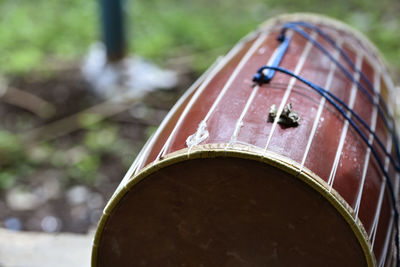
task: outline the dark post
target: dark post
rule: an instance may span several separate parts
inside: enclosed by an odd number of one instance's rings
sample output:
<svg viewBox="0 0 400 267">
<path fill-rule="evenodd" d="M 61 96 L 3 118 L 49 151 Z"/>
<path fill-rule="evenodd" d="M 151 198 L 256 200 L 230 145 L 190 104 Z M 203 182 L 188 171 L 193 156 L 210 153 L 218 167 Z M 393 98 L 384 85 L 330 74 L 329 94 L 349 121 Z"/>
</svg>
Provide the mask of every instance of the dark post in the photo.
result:
<svg viewBox="0 0 400 267">
<path fill-rule="evenodd" d="M 101 8 L 101 13 L 103 41 L 106 47 L 107 56 L 108 62 L 113 62 L 121 60 L 125 54 L 125 47 L 124 20 L 123 14 L 122 5 L 123 0 L 100 0 Z"/>
</svg>

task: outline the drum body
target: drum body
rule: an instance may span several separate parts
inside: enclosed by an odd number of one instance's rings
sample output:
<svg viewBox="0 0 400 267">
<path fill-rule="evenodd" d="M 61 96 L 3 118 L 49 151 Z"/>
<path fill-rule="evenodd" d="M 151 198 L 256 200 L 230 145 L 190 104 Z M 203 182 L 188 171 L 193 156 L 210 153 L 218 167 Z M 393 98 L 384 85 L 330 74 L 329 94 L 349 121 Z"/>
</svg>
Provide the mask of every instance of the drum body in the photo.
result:
<svg viewBox="0 0 400 267">
<path fill-rule="evenodd" d="M 199 79 L 178 102 L 143 149 L 104 210 L 93 245 L 93 266 L 358 266 L 392 265 L 394 255 L 394 207 L 390 189 L 397 195 L 399 177 L 393 159 L 397 160 L 390 128 L 393 127 L 388 119 L 394 110 L 394 92 L 393 85 L 375 48 L 358 33 L 335 21 L 311 15 L 287 15 L 271 20 L 254 33 L 246 37 Z M 275 61 L 280 44 L 277 38 L 289 21 L 300 22 L 284 31 L 291 41 L 278 65 L 322 87 L 344 102 L 349 109 L 341 112 L 322 95 L 294 77 L 277 71 L 270 82 L 256 84 L 251 80 L 260 67 Z M 279 124 L 279 118 L 289 102 L 300 117 L 299 125 Z M 371 89 L 373 100 L 362 92 L 362 88 Z M 277 118 L 271 118 L 271 108 L 276 105 Z M 355 116 L 361 118 L 369 127 L 363 127 L 361 122 L 353 120 Z M 299 34 L 299 28 L 308 35 L 309 39 Z"/>
</svg>

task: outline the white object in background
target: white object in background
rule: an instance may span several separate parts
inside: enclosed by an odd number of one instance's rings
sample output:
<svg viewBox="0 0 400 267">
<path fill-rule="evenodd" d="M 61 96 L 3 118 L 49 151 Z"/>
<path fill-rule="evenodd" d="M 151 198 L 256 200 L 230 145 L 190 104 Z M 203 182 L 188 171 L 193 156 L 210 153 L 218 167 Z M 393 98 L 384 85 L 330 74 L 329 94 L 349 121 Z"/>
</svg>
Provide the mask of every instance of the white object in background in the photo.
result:
<svg viewBox="0 0 400 267">
<path fill-rule="evenodd" d="M 143 96 L 145 93 L 159 89 L 168 89 L 176 86 L 178 79 L 177 74 L 170 70 L 165 70 L 161 69 L 152 63 L 144 59 L 137 56 L 133 57 L 127 57 L 117 62 L 107 62 L 106 51 L 103 43 L 96 43 L 91 46 L 88 54 L 85 59 L 82 68 L 83 74 L 86 80 L 91 84 L 98 95 L 104 98 L 114 98 L 120 95 L 126 97 L 130 97 L 134 98 Z"/>
</svg>

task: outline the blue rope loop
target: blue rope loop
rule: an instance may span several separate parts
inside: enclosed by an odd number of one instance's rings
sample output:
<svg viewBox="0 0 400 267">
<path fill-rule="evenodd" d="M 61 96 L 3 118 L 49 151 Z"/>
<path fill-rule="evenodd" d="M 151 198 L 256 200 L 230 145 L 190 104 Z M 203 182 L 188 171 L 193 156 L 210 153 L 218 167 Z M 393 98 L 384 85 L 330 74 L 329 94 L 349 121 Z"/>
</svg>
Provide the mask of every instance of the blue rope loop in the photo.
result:
<svg viewBox="0 0 400 267">
<path fill-rule="evenodd" d="M 352 116 L 354 116 L 357 120 L 369 133 L 373 135 L 374 139 L 378 144 L 383 153 L 387 156 L 397 172 L 400 172 L 400 166 L 394 159 L 390 152 L 386 148 L 382 141 L 377 135 L 363 119 L 353 110 L 342 100 L 329 91 L 328 91 L 317 85 L 314 85 L 322 92 L 330 97 L 335 101 L 339 103 L 346 111 L 350 112 Z M 276 66 L 263 66 L 258 70 L 256 76 L 255 74 L 252 80 L 260 84 L 268 83 L 272 80 L 268 77 L 266 78 L 263 74 L 263 70 L 275 70 Z"/>
<path fill-rule="evenodd" d="M 391 135 L 395 145 L 395 150 L 397 159 L 400 163 L 400 152 L 398 140 L 398 135 L 395 127 L 394 126 L 394 119 L 393 115 L 389 110 L 386 103 L 381 95 L 374 88 L 370 80 L 365 76 L 363 72 L 356 67 L 354 63 L 343 49 L 337 45 L 335 41 L 327 34 L 319 28 L 313 25 L 306 22 L 299 21 L 297 22 L 289 22 L 284 25 L 281 31 L 280 36 L 285 36 L 287 30 L 290 29 L 296 32 L 309 41 L 334 62 L 345 75 L 348 78 L 355 83 L 362 93 L 366 95 L 369 100 L 378 108 L 378 114 L 382 119 L 386 127 L 389 131 Z M 362 81 L 366 83 L 369 90 L 373 92 L 378 98 L 378 102 L 376 102 L 368 90 L 347 71 L 342 64 L 338 61 L 322 46 L 315 40 L 311 38 L 309 34 L 297 26 L 299 25 L 306 28 L 316 32 L 332 45 L 340 54 L 353 71 L 359 74 Z M 389 118 L 389 122 L 387 121 L 386 116 L 383 111 L 382 112 L 381 103 L 385 112 Z"/>
<path fill-rule="evenodd" d="M 274 76 L 275 72 L 277 71 L 295 78 L 315 91 L 327 100 L 344 118 L 360 136 L 372 153 L 378 164 L 379 168 L 382 172 L 385 178 L 391 200 L 393 204 L 394 217 L 396 233 L 395 237 L 396 251 L 396 266 L 400 267 L 399 220 L 399 213 L 397 207 L 397 199 L 394 192 L 394 188 L 388 172 L 386 171 L 382 160 L 374 146 L 369 141 L 363 132 L 353 119 L 347 114 L 348 112 L 373 136 L 379 147 L 389 159 L 397 172 L 400 173 L 400 151 L 393 116 L 390 112 L 382 96 L 377 92 L 368 78 L 356 67 L 354 63 L 342 48 L 338 46 L 332 38 L 317 27 L 311 24 L 304 22 L 289 22 L 284 25 L 280 34 L 277 39 L 282 44 L 276 49 L 277 57 L 271 65 L 263 66 L 259 68 L 257 72 L 253 77 L 253 81 L 260 85 L 270 82 Z M 289 29 L 293 30 L 308 40 L 333 62 L 345 75 L 351 81 L 357 85 L 357 89 L 361 91 L 377 109 L 379 115 L 390 134 L 394 144 L 397 161 L 396 161 L 380 139 L 376 134 L 364 120 L 341 99 L 332 93 L 304 78 L 286 69 L 279 66 L 282 59 L 288 48 L 289 44 L 288 42 L 284 48 L 284 44 L 287 39 L 286 32 Z M 360 74 L 362 81 L 368 86 L 369 92 L 364 86 L 338 61 L 319 43 L 310 37 L 308 33 L 296 26 L 298 25 L 314 31 L 315 31 L 331 44 L 340 54 L 353 71 Z M 379 99 L 377 103 L 369 91 L 373 93 Z M 386 117 L 389 117 L 390 125 Z M 384 111 L 381 107 L 382 104 Z"/>
</svg>

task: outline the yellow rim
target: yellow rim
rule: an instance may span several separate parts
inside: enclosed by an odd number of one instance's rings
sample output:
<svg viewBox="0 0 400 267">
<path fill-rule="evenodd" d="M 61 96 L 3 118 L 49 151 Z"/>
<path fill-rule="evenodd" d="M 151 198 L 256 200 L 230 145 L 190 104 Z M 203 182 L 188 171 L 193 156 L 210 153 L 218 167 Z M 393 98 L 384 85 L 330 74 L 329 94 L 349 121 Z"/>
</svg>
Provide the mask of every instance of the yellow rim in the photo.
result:
<svg viewBox="0 0 400 267">
<path fill-rule="evenodd" d="M 237 144 L 231 145 L 228 148 L 226 144 L 209 144 L 207 145 L 201 145 L 188 149 L 183 149 L 170 154 L 163 159 L 155 163 L 149 165 L 129 180 L 125 186 L 109 201 L 99 222 L 93 243 L 92 256 L 92 266 L 97 266 L 98 245 L 100 241 L 102 232 L 113 209 L 117 206 L 119 202 L 130 189 L 149 175 L 161 169 L 176 163 L 192 159 L 224 157 L 230 157 L 247 159 L 262 162 L 282 170 L 290 174 L 294 177 L 304 182 L 318 192 L 331 203 L 334 208 L 338 211 L 353 231 L 363 250 L 368 266 L 376 266 L 376 261 L 374 256 L 371 251 L 371 247 L 369 243 L 367 233 L 359 220 L 354 219 L 353 212 L 351 208 L 341 196 L 333 189 L 329 193 L 329 186 L 317 175 L 304 167 L 300 173 L 300 164 L 282 156 L 269 151 L 264 152 L 262 149 L 256 147 Z"/>
</svg>

